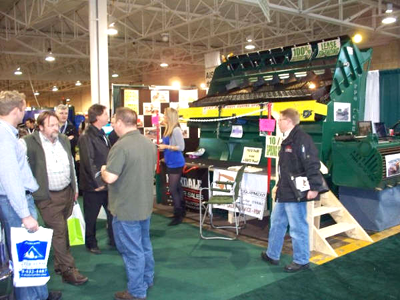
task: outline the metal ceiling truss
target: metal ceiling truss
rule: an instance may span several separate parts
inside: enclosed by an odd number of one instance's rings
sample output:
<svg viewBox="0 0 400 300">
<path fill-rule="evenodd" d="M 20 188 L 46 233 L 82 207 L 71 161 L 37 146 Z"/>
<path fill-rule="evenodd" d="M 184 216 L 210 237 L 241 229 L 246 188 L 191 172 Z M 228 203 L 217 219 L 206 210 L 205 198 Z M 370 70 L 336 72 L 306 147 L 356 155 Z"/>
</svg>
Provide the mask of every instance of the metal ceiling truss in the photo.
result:
<svg viewBox="0 0 400 300">
<path fill-rule="evenodd" d="M 110 70 L 120 73 L 117 82 L 141 83 L 145 75 L 165 72 L 159 66 L 160 61 L 166 61 L 169 65 L 168 71 L 201 72 L 204 62 L 204 54 L 219 50 L 223 55 L 232 52 L 236 54 L 245 53 L 246 39 L 250 35 L 257 49 L 267 49 L 349 34 L 359 30 L 374 34 L 369 37 L 370 45 L 385 43 L 391 40 L 400 39 L 400 29 L 398 25 L 382 26 L 381 22 L 387 2 L 380 0 L 327 0 L 323 1 L 311 0 L 108 0 L 109 22 L 115 22 L 119 35 L 109 38 L 109 61 Z M 48 88 L 61 82 L 64 88 L 75 89 L 74 81 L 78 79 L 84 82 L 89 82 L 89 41 L 88 2 L 79 0 L 2 0 L 9 3 L 9 9 L 0 11 L 0 67 L 0 88 L 10 87 L 10 80 L 14 80 L 16 88 L 30 75 L 35 85 Z M 50 47 L 57 60 L 53 64 L 43 61 Z M 18 66 L 26 72 L 20 78 L 12 74 Z M 399 15 L 400 1 L 393 0 L 395 14 Z M 50 81 L 42 84 L 40 80 Z"/>
</svg>

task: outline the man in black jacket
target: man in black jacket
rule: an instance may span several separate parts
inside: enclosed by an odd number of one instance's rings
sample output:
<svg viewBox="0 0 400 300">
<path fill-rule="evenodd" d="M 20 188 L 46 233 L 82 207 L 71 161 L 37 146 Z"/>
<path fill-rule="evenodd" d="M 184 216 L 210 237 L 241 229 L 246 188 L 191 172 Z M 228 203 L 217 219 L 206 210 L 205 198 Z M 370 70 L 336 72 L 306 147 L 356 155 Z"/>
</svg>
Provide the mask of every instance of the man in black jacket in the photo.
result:
<svg viewBox="0 0 400 300">
<path fill-rule="evenodd" d="M 66 135 L 70 141 L 71 147 L 72 156 L 75 163 L 75 147 L 77 144 L 79 135 L 77 130 L 75 126 L 68 119 L 69 109 L 67 105 L 61 104 L 56 107 L 56 114 L 59 119 L 59 123 L 60 127 L 59 132 Z"/>
<path fill-rule="evenodd" d="M 280 112 L 280 117 L 278 121 L 278 126 L 284 137 L 279 154 L 279 180 L 277 186 L 276 202 L 273 208 L 271 219 L 271 225 L 268 242 L 268 250 L 261 253 L 262 259 L 274 265 L 278 265 L 281 252 L 288 224 L 289 225 L 293 248 L 293 262 L 284 268 L 286 272 L 295 272 L 300 270 L 309 268 L 309 228 L 307 220 L 307 208 L 306 201 L 317 200 L 318 192 L 321 188 L 322 184 L 322 177 L 319 171 L 320 167 L 320 162 L 317 150 L 310 136 L 299 127 L 299 115 L 297 110 L 290 108 Z"/>
<path fill-rule="evenodd" d="M 84 207 L 84 215 L 86 224 L 85 243 L 89 252 L 96 254 L 102 253 L 98 246 L 96 236 L 96 222 L 101 206 L 105 209 L 107 216 L 109 244 L 115 246 L 112 227 L 112 216 L 108 209 L 108 196 L 107 185 L 102 179 L 100 173 L 101 166 L 106 164 L 108 155 L 111 145 L 102 128 L 108 123 L 108 112 L 105 106 L 98 104 L 93 104 L 88 111 L 88 116 L 90 124 L 81 136 L 78 143 L 80 158 L 80 187 L 83 191 Z"/>
</svg>

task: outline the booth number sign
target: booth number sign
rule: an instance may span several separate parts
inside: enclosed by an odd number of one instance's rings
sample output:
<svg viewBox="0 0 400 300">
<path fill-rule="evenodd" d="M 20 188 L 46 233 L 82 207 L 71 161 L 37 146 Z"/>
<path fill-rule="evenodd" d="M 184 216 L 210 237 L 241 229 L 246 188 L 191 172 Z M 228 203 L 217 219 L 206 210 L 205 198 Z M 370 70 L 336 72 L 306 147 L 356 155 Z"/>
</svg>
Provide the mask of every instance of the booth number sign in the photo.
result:
<svg viewBox="0 0 400 300">
<path fill-rule="evenodd" d="M 274 136 L 270 135 L 272 136 L 266 136 L 266 144 L 265 157 L 273 158 L 277 158 L 280 150 L 282 139 L 281 137 Z"/>
</svg>

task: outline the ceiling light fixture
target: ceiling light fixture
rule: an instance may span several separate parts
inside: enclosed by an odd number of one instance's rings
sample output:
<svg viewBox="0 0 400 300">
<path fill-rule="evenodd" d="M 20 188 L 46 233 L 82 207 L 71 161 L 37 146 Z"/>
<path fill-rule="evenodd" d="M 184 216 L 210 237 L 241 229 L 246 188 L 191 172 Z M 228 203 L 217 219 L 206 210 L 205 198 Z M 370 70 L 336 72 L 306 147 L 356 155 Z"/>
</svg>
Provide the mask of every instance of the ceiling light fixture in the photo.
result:
<svg viewBox="0 0 400 300">
<path fill-rule="evenodd" d="M 114 78 L 120 77 L 118 76 L 120 75 L 114 72 L 113 73 L 111 76 Z"/>
<path fill-rule="evenodd" d="M 251 44 L 249 44 L 245 46 L 245 49 L 250 50 L 251 50 L 255 49 L 255 45 Z"/>
<path fill-rule="evenodd" d="M 252 36 L 250 35 L 246 37 L 247 42 L 251 43 L 253 40 Z"/>
<path fill-rule="evenodd" d="M 396 22 L 397 20 L 397 18 L 396 17 L 392 15 L 393 9 L 393 4 L 391 3 L 387 3 L 387 8 L 385 12 L 388 16 L 382 19 L 382 23 L 385 24 L 391 24 Z"/>
<path fill-rule="evenodd" d="M 70 99 L 68 98 L 67 97 L 66 102 L 70 102 Z"/>
<path fill-rule="evenodd" d="M 359 43 L 361 42 L 363 38 L 361 34 L 355 34 L 352 39 L 354 43 Z"/>
<path fill-rule="evenodd" d="M 20 71 L 20 67 L 18 67 L 14 73 L 14 74 L 18 76 L 23 74 L 21 70 Z"/>
<path fill-rule="evenodd" d="M 58 90 L 57 86 L 53 86 L 52 91 L 54 92 L 58 91 Z"/>
<path fill-rule="evenodd" d="M 114 35 L 118 34 L 118 31 L 115 26 L 115 23 L 111 23 L 106 31 L 107 34 L 110 35 Z"/>
<path fill-rule="evenodd" d="M 206 87 L 207 87 L 205 83 L 201 83 L 200 85 L 201 89 L 206 89 Z"/>
<path fill-rule="evenodd" d="M 311 89 L 315 89 L 316 87 L 316 86 L 312 81 L 309 85 L 310 90 Z"/>
<path fill-rule="evenodd" d="M 391 3 L 387 3 L 386 9 L 385 13 L 392 13 L 393 11 L 393 4 Z"/>
<path fill-rule="evenodd" d="M 41 94 L 37 91 L 35 91 L 34 94 L 36 96 L 40 95 Z"/>
<path fill-rule="evenodd" d="M 74 84 L 77 86 L 81 86 L 82 84 L 79 80 Z"/>
<path fill-rule="evenodd" d="M 174 81 L 172 84 L 172 88 L 178 90 L 180 89 L 181 85 L 179 81 Z"/>
<path fill-rule="evenodd" d="M 161 38 L 163 42 L 168 42 L 169 40 L 169 33 L 161 33 Z"/>
<path fill-rule="evenodd" d="M 55 61 L 55 58 L 52 53 L 51 48 L 48 49 L 48 54 L 45 59 L 46 61 L 51 62 Z"/>
<path fill-rule="evenodd" d="M 384 17 L 386 18 L 382 19 L 382 23 L 385 24 L 391 24 L 396 22 L 397 20 L 398 19 L 392 16 L 387 16 L 389 17 Z"/>
<path fill-rule="evenodd" d="M 169 66 L 168 63 L 163 62 L 160 64 L 160 68 L 161 67 L 165 68 Z"/>
</svg>

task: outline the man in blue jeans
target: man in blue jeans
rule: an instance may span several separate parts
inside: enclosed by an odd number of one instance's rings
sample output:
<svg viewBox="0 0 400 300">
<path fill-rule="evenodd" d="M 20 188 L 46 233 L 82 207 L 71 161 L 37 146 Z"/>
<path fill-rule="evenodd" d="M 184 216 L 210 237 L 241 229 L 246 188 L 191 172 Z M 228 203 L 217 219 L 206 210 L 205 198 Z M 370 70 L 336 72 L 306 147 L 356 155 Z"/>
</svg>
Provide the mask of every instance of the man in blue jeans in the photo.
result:
<svg viewBox="0 0 400 300">
<path fill-rule="evenodd" d="M 128 279 L 127 290 L 115 293 L 115 300 L 141 300 L 146 299 L 147 291 L 153 284 L 154 272 L 154 261 L 152 247 L 150 239 L 150 221 L 154 199 L 153 187 L 156 159 L 156 146 L 139 132 L 137 128 L 137 115 L 132 109 L 120 107 L 116 110 L 114 129 L 119 137 L 118 141 L 111 149 L 109 153 L 106 166 L 102 166 L 101 171 L 103 181 L 109 184 L 109 209 L 113 217 L 113 229 L 116 246 L 124 261 Z"/>
<path fill-rule="evenodd" d="M 10 227 L 21 227 L 21 223 L 28 230 L 33 232 L 38 230 L 37 214 L 35 208 L 33 199 L 31 194 L 38 189 L 38 185 L 32 173 L 27 161 L 25 153 L 18 141 L 17 135 L 18 131 L 16 128 L 18 124 L 22 122 L 26 109 L 25 95 L 14 91 L 1 91 L 0 96 L 0 167 L 0 220 L 5 229 L 6 241 L 8 250 L 11 256 L 10 237 Z M 56 300 L 61 299 L 61 292 L 52 292 L 48 293 L 47 286 L 26 287 L 20 287 L 14 289 L 16 300 L 43 300 L 47 299 Z"/>
<path fill-rule="evenodd" d="M 323 184 L 320 172 L 320 161 L 318 155 L 318 151 L 315 146 L 311 137 L 298 126 L 300 117 L 297 110 L 289 108 L 280 112 L 280 117 L 278 121 L 278 126 L 284 137 L 279 154 L 279 180 L 277 186 L 276 202 L 273 208 L 271 218 L 271 226 L 269 234 L 267 252 L 263 251 L 261 254 L 262 259 L 273 265 L 278 265 L 283 244 L 288 225 L 290 228 L 289 232 L 292 239 L 293 251 L 293 262 L 283 268 L 287 272 L 295 272 L 309 268 L 309 226 L 307 220 L 307 208 L 306 201 L 317 200 L 318 192 Z"/>
</svg>

